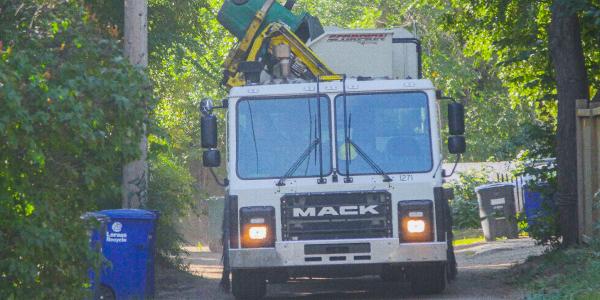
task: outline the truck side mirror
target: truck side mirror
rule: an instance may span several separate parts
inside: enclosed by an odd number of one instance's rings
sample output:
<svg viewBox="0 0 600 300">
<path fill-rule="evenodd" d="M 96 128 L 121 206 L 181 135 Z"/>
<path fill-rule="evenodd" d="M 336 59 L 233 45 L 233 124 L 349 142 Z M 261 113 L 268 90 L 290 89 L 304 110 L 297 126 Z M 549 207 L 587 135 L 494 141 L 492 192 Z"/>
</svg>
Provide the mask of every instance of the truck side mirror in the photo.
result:
<svg viewBox="0 0 600 300">
<path fill-rule="evenodd" d="M 218 134 L 217 125 L 217 120 L 216 116 L 211 114 L 201 116 L 201 146 L 204 148 L 217 148 L 217 138 Z"/>
<path fill-rule="evenodd" d="M 203 153 L 203 166 L 206 167 L 219 167 L 221 162 L 220 151 L 216 149 L 208 149 L 210 150 L 205 150 Z"/>
<path fill-rule="evenodd" d="M 457 102 L 453 101 L 448 104 L 448 126 L 449 130 L 448 145 L 448 149 L 451 154 L 463 154 L 466 150 L 466 143 L 464 135 L 465 131 L 465 125 L 464 106 Z"/>
<path fill-rule="evenodd" d="M 465 126 L 464 107 L 462 104 L 453 101 L 448 104 L 448 119 L 449 135 L 453 136 L 454 135 L 464 135 L 465 131 Z"/>
<path fill-rule="evenodd" d="M 460 154 L 465 153 L 466 149 L 466 144 L 465 137 L 461 135 L 454 135 L 448 137 L 448 148 L 450 153 L 453 154 Z"/>
<path fill-rule="evenodd" d="M 211 113 L 214 107 L 211 99 L 203 99 L 200 104 L 201 118 L 201 147 L 207 149 L 203 153 L 203 165 L 206 167 L 216 167 L 220 166 L 220 151 L 217 149 L 218 145 L 217 117 Z"/>
</svg>

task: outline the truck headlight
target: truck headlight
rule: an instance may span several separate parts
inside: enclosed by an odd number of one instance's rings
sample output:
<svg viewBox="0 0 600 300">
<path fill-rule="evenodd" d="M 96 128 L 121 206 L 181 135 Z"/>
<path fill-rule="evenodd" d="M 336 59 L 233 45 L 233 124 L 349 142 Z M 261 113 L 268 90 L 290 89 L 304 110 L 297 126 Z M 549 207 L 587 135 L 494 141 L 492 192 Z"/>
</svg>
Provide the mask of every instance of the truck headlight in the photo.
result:
<svg viewBox="0 0 600 300">
<path fill-rule="evenodd" d="M 433 229 L 433 202 L 429 200 L 411 200 L 409 201 L 401 201 L 398 203 L 399 233 L 400 242 L 426 242 L 433 241 L 434 234 Z"/>
<path fill-rule="evenodd" d="M 407 231 L 410 233 L 423 233 L 425 230 L 425 225 L 426 225 L 424 220 L 408 220 L 407 225 Z"/>
<path fill-rule="evenodd" d="M 241 237 L 241 244 L 242 248 L 257 248 L 274 247 L 275 243 L 275 211 L 274 207 L 244 207 L 240 209 Z"/>
<path fill-rule="evenodd" d="M 263 240 L 267 238 L 268 229 L 267 226 L 247 226 L 248 230 L 248 235 L 249 239 L 254 240 Z"/>
</svg>

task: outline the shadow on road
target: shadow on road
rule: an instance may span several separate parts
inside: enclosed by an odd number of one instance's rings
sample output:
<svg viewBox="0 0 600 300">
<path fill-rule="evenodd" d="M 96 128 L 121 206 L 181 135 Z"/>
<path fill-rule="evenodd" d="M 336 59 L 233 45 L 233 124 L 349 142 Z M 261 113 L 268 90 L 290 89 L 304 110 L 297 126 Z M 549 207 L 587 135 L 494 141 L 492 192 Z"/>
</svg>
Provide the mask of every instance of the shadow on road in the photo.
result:
<svg viewBox="0 0 600 300">
<path fill-rule="evenodd" d="M 463 247 L 456 253 L 459 266 L 459 274 L 456 281 L 452 282 L 443 294 L 417 297 L 411 294 L 408 282 L 385 282 L 375 276 L 335 279 L 303 278 L 290 280 L 287 284 L 268 285 L 267 299 L 299 299 L 304 300 L 347 299 L 454 299 L 522 299 L 523 294 L 508 283 L 511 276 L 510 268 L 516 264 L 522 263 L 528 256 L 541 254 L 543 248 L 535 245 L 531 239 L 522 238 L 474 245 L 470 247 Z M 157 272 L 157 299 L 217 299 L 230 300 L 234 299 L 232 295 L 221 290 L 218 284 L 221 276 L 220 254 L 194 250 L 185 260 L 190 264 L 188 272 L 164 269 Z"/>
</svg>

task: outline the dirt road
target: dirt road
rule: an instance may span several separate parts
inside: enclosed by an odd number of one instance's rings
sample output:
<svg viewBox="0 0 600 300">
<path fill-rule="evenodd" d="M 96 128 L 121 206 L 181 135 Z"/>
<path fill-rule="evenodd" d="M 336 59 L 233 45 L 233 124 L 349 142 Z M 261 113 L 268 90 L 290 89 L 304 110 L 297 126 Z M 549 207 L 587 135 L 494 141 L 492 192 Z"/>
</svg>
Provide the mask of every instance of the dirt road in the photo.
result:
<svg viewBox="0 0 600 300">
<path fill-rule="evenodd" d="M 518 299 L 523 297 L 522 292 L 511 287 L 506 282 L 510 273 L 506 271 L 510 266 L 524 261 L 528 256 L 542 254 L 543 248 L 535 245 L 531 239 L 519 239 L 517 240 L 507 240 L 468 246 L 456 250 L 459 267 L 459 274 L 456 280 L 452 282 L 443 294 L 425 298 L 411 295 L 409 286 L 405 283 L 393 283 L 385 282 L 374 276 L 346 279 L 298 279 L 282 285 L 269 285 L 266 299 L 373 299 L 501 299 Z M 157 273 L 157 299 L 234 299 L 232 295 L 222 292 L 218 285 L 221 272 L 220 255 L 207 252 L 193 251 L 187 259 L 190 264 L 190 272 L 181 272 L 166 270 Z"/>
</svg>

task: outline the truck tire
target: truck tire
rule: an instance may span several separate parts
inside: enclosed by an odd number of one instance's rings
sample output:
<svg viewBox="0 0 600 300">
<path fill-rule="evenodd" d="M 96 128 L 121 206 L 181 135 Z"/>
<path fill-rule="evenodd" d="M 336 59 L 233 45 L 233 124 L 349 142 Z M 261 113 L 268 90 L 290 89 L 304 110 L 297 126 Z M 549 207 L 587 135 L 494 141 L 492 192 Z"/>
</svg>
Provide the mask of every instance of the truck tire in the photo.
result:
<svg viewBox="0 0 600 300">
<path fill-rule="evenodd" d="M 266 281 L 264 272 L 259 271 L 255 270 L 232 270 L 232 290 L 233 294 L 237 300 L 254 300 L 261 299 L 265 296 L 266 292 Z"/>
<path fill-rule="evenodd" d="M 411 268 L 410 275 L 409 273 L 412 290 L 415 294 L 422 295 L 431 294 L 435 294 L 443 292 L 446 286 L 447 280 L 447 262 L 439 262 L 437 263 L 430 263 L 417 265 Z"/>
</svg>

